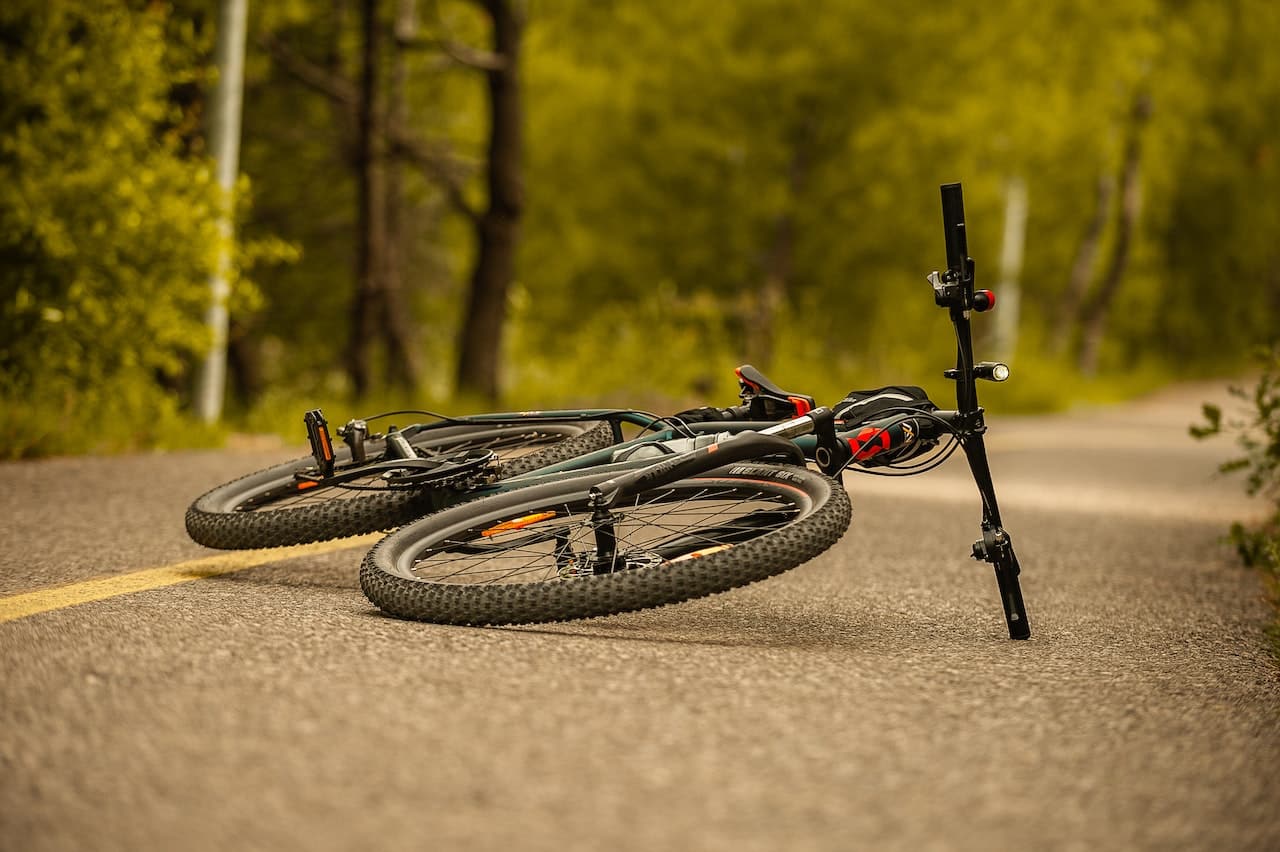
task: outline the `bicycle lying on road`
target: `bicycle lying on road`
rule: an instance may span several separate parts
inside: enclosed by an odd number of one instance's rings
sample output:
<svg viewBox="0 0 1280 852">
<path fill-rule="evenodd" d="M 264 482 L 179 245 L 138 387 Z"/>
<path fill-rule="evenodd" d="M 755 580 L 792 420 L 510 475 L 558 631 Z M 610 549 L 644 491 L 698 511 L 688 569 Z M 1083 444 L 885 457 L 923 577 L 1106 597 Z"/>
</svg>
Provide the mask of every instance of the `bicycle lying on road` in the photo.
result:
<svg viewBox="0 0 1280 852">
<path fill-rule="evenodd" d="M 974 261 L 968 256 L 961 186 L 941 187 L 948 269 L 930 274 L 936 305 L 948 309 L 957 341 L 955 410 L 939 410 L 918 387 L 898 387 L 853 393 L 832 408 L 816 406 L 813 397 L 783 390 L 750 365 L 738 368 L 742 404 L 728 409 L 703 408 L 668 418 L 626 408 L 481 414 L 371 433 L 368 420 L 352 420 L 336 431 L 345 446 L 336 447 L 319 409 L 304 416 L 313 455 L 221 485 L 196 500 L 186 514 L 191 538 L 212 547 L 245 548 L 295 544 L 400 527 L 367 553 L 359 573 L 363 591 L 376 606 L 398 617 L 442 623 L 485 625 L 547 622 L 606 615 L 684 601 L 738 587 L 794 568 L 832 547 L 851 523 L 851 503 L 839 479 L 846 470 L 892 475 L 912 475 L 937 467 L 958 448 L 964 451 L 982 501 L 981 535 L 971 555 L 993 565 L 1011 639 L 1030 637 L 1013 543 L 1002 525 L 986 454 L 984 410 L 978 405 L 977 380 L 1006 380 L 1007 365 L 974 361 L 970 315 L 995 306 L 992 293 L 974 288 Z M 640 436 L 624 440 L 624 424 L 642 430 Z"/>
</svg>

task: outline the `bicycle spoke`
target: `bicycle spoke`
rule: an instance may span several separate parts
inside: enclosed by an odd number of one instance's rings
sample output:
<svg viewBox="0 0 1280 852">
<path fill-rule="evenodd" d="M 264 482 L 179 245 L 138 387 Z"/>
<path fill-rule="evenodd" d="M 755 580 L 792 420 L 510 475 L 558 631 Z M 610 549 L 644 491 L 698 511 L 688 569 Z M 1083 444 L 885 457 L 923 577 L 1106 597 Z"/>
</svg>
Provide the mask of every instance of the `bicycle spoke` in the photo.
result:
<svg viewBox="0 0 1280 852">
<path fill-rule="evenodd" d="M 679 488 L 671 487 L 640 495 L 612 511 L 611 519 L 617 543 L 617 570 L 660 564 L 675 556 L 708 547 L 745 541 L 786 525 L 800 511 L 787 500 L 756 488 L 740 489 L 721 487 Z M 414 573 L 433 582 L 488 584 L 559 581 L 572 581 L 576 575 L 594 574 L 595 527 L 591 520 L 594 510 L 584 504 L 559 504 L 545 509 L 556 514 L 545 522 L 537 520 L 486 536 L 481 533 L 537 513 L 526 511 L 520 518 L 492 518 L 459 537 L 439 542 L 415 560 Z"/>
</svg>

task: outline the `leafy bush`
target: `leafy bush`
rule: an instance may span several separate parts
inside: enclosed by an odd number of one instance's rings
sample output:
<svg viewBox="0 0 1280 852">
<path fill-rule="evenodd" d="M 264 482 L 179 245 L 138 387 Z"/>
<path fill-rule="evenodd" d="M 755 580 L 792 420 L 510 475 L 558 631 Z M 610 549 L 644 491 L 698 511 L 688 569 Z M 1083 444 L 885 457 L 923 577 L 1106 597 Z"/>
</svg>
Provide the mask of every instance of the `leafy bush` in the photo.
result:
<svg viewBox="0 0 1280 852">
<path fill-rule="evenodd" d="M 1221 464 L 1220 471 L 1227 472 L 1246 471 L 1245 488 L 1250 495 L 1262 497 L 1271 504 L 1271 514 L 1260 524 L 1248 526 L 1238 522 L 1232 526 L 1230 535 L 1244 563 L 1265 569 L 1274 574 L 1280 574 L 1280 341 L 1260 353 L 1264 371 L 1253 390 L 1231 387 L 1231 394 L 1249 405 L 1245 419 L 1225 419 L 1220 407 L 1208 404 L 1203 407 L 1205 424 L 1191 427 L 1193 437 L 1202 438 L 1223 433 L 1233 433 L 1245 454 Z"/>
<path fill-rule="evenodd" d="M 207 39 L 175 17 L 167 4 L 105 4 L 90 0 L 12 0 L 0 6 L 0 455 L 13 457 L 162 446 L 210 439 L 209 431 L 190 424 L 180 409 L 191 365 L 210 342 L 203 316 L 210 297 L 208 281 L 225 238 L 217 223 L 226 201 L 216 184 L 209 159 L 201 153 L 198 92 L 208 81 Z M 235 247 L 239 267 L 288 254 L 276 240 Z M 233 303 L 252 304 L 254 289 L 242 279 L 233 282 Z"/>
<path fill-rule="evenodd" d="M 215 223 L 220 199 L 207 161 L 185 155 L 178 134 L 164 129 L 181 124 L 181 108 L 169 102 L 170 76 L 163 9 L 136 12 L 123 5 L 65 0 L 17 0 L 0 11 L 0 231 L 0 394 L 5 412 L 0 419 L 7 455 L 29 455 L 85 422 L 101 422 L 98 408 L 108 402 L 115 416 L 146 422 L 171 406 L 163 384 L 174 385 L 188 359 L 208 343 L 202 319 L 219 234 Z"/>
</svg>

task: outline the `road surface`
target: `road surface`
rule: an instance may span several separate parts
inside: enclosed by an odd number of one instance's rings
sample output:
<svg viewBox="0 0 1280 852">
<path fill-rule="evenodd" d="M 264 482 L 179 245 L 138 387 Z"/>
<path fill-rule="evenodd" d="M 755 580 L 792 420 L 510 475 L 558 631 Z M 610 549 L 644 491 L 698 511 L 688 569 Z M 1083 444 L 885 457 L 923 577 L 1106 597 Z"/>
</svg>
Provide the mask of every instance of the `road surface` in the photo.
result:
<svg viewBox="0 0 1280 852">
<path fill-rule="evenodd" d="M 905 481 L 852 480 L 855 522 L 840 544 L 815 561 L 764 583 L 702 601 L 608 619 L 540 627 L 477 629 L 405 623 L 379 615 L 358 590 L 359 546 L 293 555 L 220 556 L 188 541 L 181 521 L 187 503 L 212 485 L 290 455 L 277 448 L 0 464 L 0 850 L 487 849 L 1263 849 L 1280 849 L 1280 674 L 1263 633 L 1270 617 L 1258 576 L 1240 567 L 1220 536 L 1229 520 L 1260 511 L 1213 469 L 1232 447 L 1185 438 L 1199 400 L 1222 389 L 1201 386 L 1106 410 L 991 422 L 992 465 L 1007 525 L 1018 546 L 1034 639 L 1008 641 L 990 570 L 966 557 L 977 532 L 978 503 L 960 466 Z"/>
</svg>

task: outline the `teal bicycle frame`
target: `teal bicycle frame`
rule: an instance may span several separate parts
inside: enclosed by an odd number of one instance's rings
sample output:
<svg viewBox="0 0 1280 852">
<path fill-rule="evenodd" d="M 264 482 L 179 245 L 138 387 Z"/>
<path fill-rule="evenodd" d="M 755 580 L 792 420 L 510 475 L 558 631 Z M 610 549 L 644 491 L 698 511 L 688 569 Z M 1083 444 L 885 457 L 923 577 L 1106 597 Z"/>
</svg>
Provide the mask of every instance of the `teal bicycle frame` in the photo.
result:
<svg viewBox="0 0 1280 852">
<path fill-rule="evenodd" d="M 499 426 L 598 421 L 611 423 L 614 441 L 612 446 L 498 482 L 481 482 L 464 490 L 434 489 L 431 497 L 436 509 L 537 484 L 569 478 L 587 470 L 611 474 L 592 498 L 605 508 L 621 497 L 735 462 L 783 454 L 793 463 L 814 462 L 822 472 L 837 478 L 848 465 L 870 462 L 881 452 L 892 458 L 893 451 L 917 440 L 934 440 L 950 434 L 964 451 L 982 503 L 982 538 L 973 543 L 971 556 L 993 565 L 1011 639 L 1029 639 L 1030 628 L 1019 582 L 1020 569 L 1009 534 L 1003 529 L 984 443 L 985 419 L 977 397 L 977 379 L 1003 381 L 1008 375 L 1007 365 L 974 361 L 970 313 L 987 311 L 995 304 L 994 294 L 974 288 L 974 260 L 968 256 L 962 196 L 958 183 L 941 187 L 948 266 L 946 272 L 929 275 L 937 306 L 947 309 L 957 337 L 957 366 L 944 374 L 956 382 L 957 411 L 896 410 L 871 423 L 837 424 L 830 409 L 817 408 L 791 420 L 771 424 L 759 421 L 720 421 L 677 424 L 671 419 L 623 409 L 505 412 L 446 419 L 436 424 L 408 426 L 402 434 L 411 435 L 435 428 L 463 425 Z M 619 453 L 633 447 L 701 434 L 730 432 L 734 438 L 687 452 L 615 461 Z M 644 435 L 624 441 L 624 424 L 646 430 Z M 414 457 L 406 443 L 402 459 Z M 903 424 L 915 421 L 910 431 Z"/>
<path fill-rule="evenodd" d="M 658 460 L 654 456 L 618 461 L 613 460 L 628 450 L 647 444 L 659 444 L 695 435 L 728 433 L 735 436 L 751 433 L 786 437 L 798 452 L 796 457 L 813 461 L 828 474 L 839 478 L 842 468 L 870 443 L 891 452 L 901 445 L 888 438 L 902 439 L 902 431 L 891 428 L 906 419 L 950 425 L 961 417 L 959 412 L 939 411 L 888 416 L 879 422 L 884 426 L 868 433 L 868 424 L 860 423 L 849 429 L 832 428 L 830 437 L 846 450 L 839 459 L 830 459 L 823 465 L 822 440 L 817 433 L 824 422 L 834 427 L 830 409 L 819 408 L 792 420 L 773 423 L 754 421 L 721 421 L 681 424 L 680 428 L 654 429 L 671 418 L 659 417 L 637 411 L 617 409 L 594 409 L 490 413 L 449 419 L 438 424 L 408 427 L 403 434 L 419 434 L 432 428 L 465 425 L 515 426 L 570 422 L 608 422 L 614 430 L 615 443 L 608 447 L 491 484 L 476 486 L 465 493 L 466 500 L 569 477 L 586 470 L 614 470 L 621 472 L 648 467 Z M 622 438 L 623 424 L 651 430 L 627 441 Z M 464 498 L 442 491 L 438 508 L 443 508 Z M 914 434 L 930 436 L 930 430 L 917 425 Z M 878 444 L 884 434 L 885 444 Z"/>
<path fill-rule="evenodd" d="M 766 438 L 753 442 L 726 441 L 719 445 L 743 459 L 786 450 L 766 436 L 787 437 L 793 461 L 813 460 L 823 472 L 836 477 L 850 463 L 869 458 L 867 446 L 881 441 L 883 451 L 893 450 L 891 423 L 856 424 L 856 431 L 836 429 L 830 410 L 820 408 L 788 422 L 770 425 L 754 421 L 708 422 L 655 430 L 628 441 L 621 440 L 623 423 L 651 431 L 670 420 L 633 411 L 606 409 L 486 414 L 444 422 L 499 425 L 602 420 L 612 424 L 615 442 L 613 446 L 452 497 L 444 494 L 441 506 L 564 477 L 589 469 L 618 470 L 617 478 L 608 481 L 618 494 L 643 482 L 646 488 L 731 462 L 728 452 L 695 450 L 665 458 L 613 462 L 619 451 L 640 444 L 666 441 L 692 433 L 762 433 Z M 941 189 L 948 269 L 928 276 L 938 306 L 947 309 L 956 334 L 957 350 L 956 366 L 944 374 L 956 382 L 957 411 L 907 412 L 896 415 L 898 421 L 917 417 L 913 438 L 938 436 L 918 427 L 928 424 L 953 435 L 963 449 L 982 502 L 981 538 L 972 544 L 972 557 L 993 565 L 1011 639 L 1029 639 L 1030 628 L 1019 581 L 1020 567 L 1008 532 L 1003 528 L 986 452 L 984 411 L 978 403 L 977 379 L 1003 381 L 1009 370 L 1003 363 L 975 362 L 970 322 L 970 312 L 982 312 L 994 307 L 995 297 L 989 290 L 975 290 L 975 265 L 967 250 L 967 234 L 960 184 L 946 184 Z"/>
</svg>

